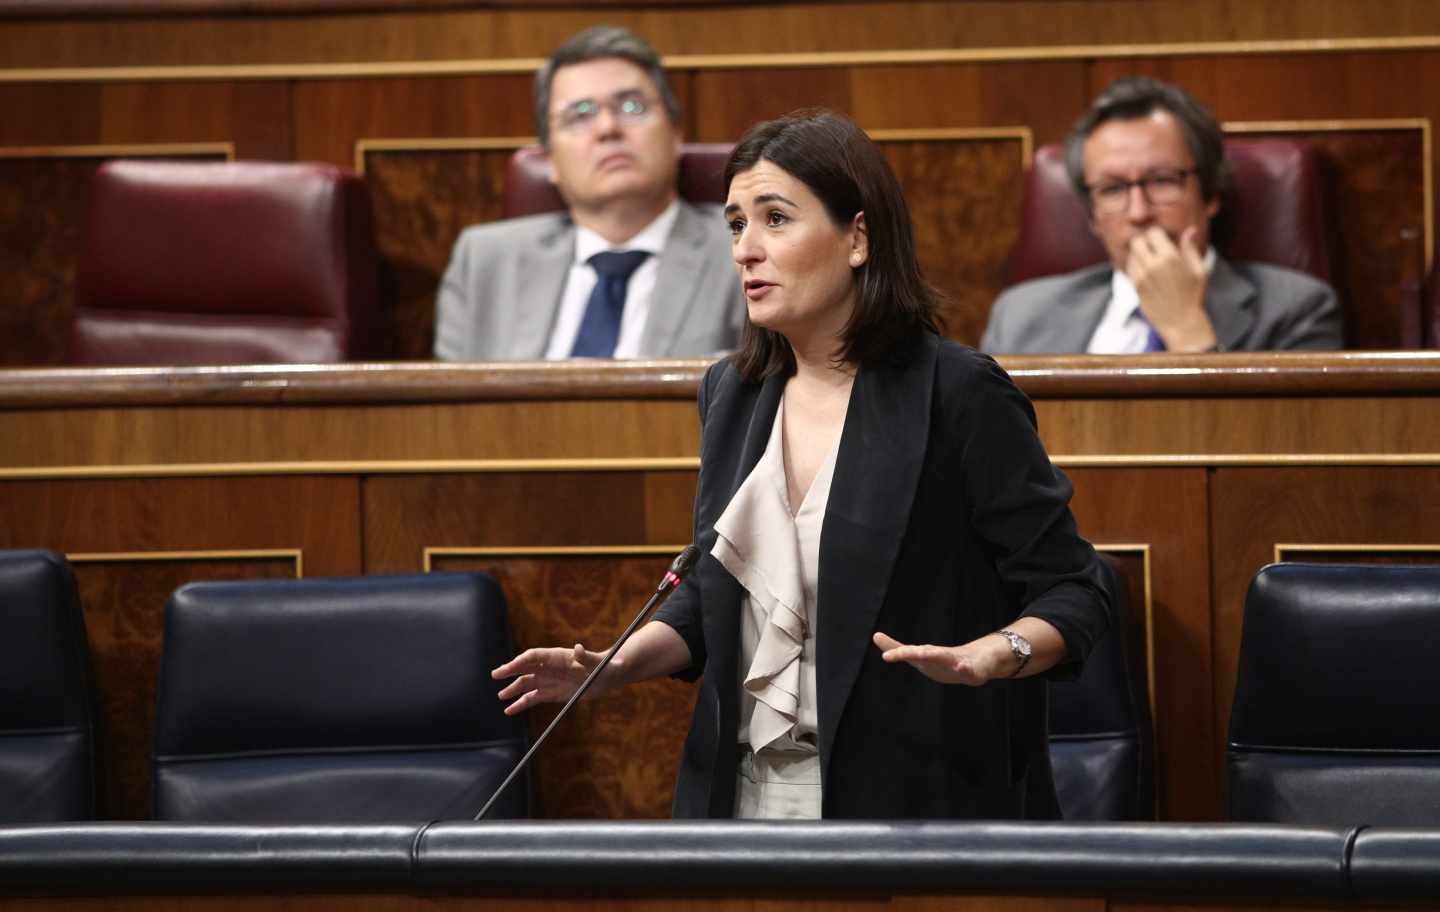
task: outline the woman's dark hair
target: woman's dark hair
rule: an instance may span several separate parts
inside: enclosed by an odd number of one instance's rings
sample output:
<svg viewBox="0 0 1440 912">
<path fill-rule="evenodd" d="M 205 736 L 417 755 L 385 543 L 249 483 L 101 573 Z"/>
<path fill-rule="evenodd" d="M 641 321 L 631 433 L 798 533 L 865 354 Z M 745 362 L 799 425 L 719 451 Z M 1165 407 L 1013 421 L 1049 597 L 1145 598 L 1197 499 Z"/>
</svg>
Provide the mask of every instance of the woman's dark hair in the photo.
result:
<svg viewBox="0 0 1440 912">
<path fill-rule="evenodd" d="M 856 307 L 841 332 L 838 360 L 855 365 L 899 360 L 919 330 L 937 331 L 938 293 L 925 281 L 916 256 L 912 220 L 899 184 L 879 148 L 848 117 L 823 109 L 806 109 L 754 126 L 739 140 L 724 169 L 726 194 L 735 176 L 767 160 L 803 183 L 822 201 L 833 222 L 843 230 L 860 211 L 864 213 L 869 246 L 867 262 L 853 271 L 857 292 Z M 750 381 L 795 370 L 794 354 L 787 340 L 779 333 L 752 324 L 747 315 L 740 347 L 733 357 L 741 376 Z"/>
<path fill-rule="evenodd" d="M 1207 201 L 1218 199 L 1229 188 L 1230 166 L 1225 156 L 1222 131 L 1212 113 L 1191 95 L 1178 86 L 1148 77 L 1137 76 L 1116 79 L 1100 94 L 1073 127 L 1065 143 L 1066 168 L 1073 188 L 1089 210 L 1090 196 L 1085 182 L 1083 153 L 1085 141 L 1103 124 L 1113 120 L 1135 120 L 1147 117 L 1157 110 L 1166 110 L 1176 119 L 1194 163 L 1203 198 Z"/>
</svg>

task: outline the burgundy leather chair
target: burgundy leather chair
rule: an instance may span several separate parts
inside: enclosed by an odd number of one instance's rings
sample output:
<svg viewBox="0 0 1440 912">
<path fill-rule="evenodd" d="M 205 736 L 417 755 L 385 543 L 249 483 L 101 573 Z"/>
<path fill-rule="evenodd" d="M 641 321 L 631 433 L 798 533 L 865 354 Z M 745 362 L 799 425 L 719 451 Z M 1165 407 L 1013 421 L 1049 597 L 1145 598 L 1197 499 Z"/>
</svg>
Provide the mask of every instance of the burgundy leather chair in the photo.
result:
<svg viewBox="0 0 1440 912">
<path fill-rule="evenodd" d="M 509 218 L 567 209 L 559 192 L 548 178 L 548 167 L 543 149 L 537 145 L 518 149 L 512 157 L 506 173 L 503 202 L 503 216 Z M 724 203 L 723 169 L 733 148 L 732 144 L 697 144 L 682 144 L 677 187 L 681 198 L 693 203 Z"/>
<path fill-rule="evenodd" d="M 1253 140 L 1226 140 L 1225 147 L 1233 169 L 1233 181 L 1211 230 L 1217 246 L 1230 259 L 1252 260 L 1296 269 L 1328 282 L 1331 276 L 1321 164 L 1317 151 L 1302 141 L 1278 138 Z M 1011 284 L 1034 278 L 1073 271 L 1106 260 L 1105 249 L 1090 230 L 1086 210 L 1071 186 L 1065 170 L 1063 146 L 1048 145 L 1038 149 L 1028 176 L 1020 234 L 1010 258 L 1008 271 Z"/>
<path fill-rule="evenodd" d="M 101 166 L 94 180 L 90 213 L 77 271 L 69 361 L 78 364 L 208 364 L 333 362 L 383 356 L 379 317 L 378 268 L 366 187 L 355 173 L 322 163 L 201 162 L 117 160 Z"/>
</svg>

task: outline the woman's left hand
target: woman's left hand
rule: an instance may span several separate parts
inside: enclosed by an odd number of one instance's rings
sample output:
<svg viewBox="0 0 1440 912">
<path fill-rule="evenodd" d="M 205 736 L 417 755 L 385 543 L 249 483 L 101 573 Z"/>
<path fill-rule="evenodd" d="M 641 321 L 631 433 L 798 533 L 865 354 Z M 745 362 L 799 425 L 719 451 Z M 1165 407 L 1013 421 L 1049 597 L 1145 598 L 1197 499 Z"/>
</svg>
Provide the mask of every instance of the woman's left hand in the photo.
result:
<svg viewBox="0 0 1440 912">
<path fill-rule="evenodd" d="M 960 646 L 906 645 L 883 633 L 878 632 L 873 635 L 873 643 L 881 650 L 884 662 L 906 662 L 926 676 L 940 683 L 980 686 L 998 677 L 1004 677 L 1013 670 L 1014 660 L 1007 642 L 997 636 L 988 638 L 998 642 L 1000 648 L 996 648 L 984 638 Z"/>
</svg>

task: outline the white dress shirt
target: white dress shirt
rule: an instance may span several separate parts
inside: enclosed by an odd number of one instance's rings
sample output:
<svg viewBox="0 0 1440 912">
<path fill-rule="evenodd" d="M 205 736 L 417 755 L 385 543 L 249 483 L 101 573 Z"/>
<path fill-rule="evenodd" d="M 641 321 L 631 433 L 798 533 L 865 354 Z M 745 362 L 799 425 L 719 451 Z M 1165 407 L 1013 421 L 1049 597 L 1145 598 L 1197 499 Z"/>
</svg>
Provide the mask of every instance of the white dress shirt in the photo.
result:
<svg viewBox="0 0 1440 912">
<path fill-rule="evenodd" d="M 1129 276 L 1123 270 L 1115 269 L 1112 273 L 1112 293 L 1108 304 L 1086 348 L 1086 353 L 1099 354 L 1140 353 L 1145 352 L 1148 336 L 1149 324 L 1140 317 L 1138 291 Z M 1204 267 L 1208 275 L 1212 271 L 1216 260 L 1214 246 L 1209 246 L 1204 257 Z"/>
<path fill-rule="evenodd" d="M 546 359 L 556 360 L 570 358 L 590 295 L 599 277 L 588 261 L 596 253 L 612 251 L 617 252 L 644 250 L 652 254 L 630 275 L 614 358 L 634 358 L 638 353 L 658 274 L 660 256 L 679 213 L 679 203 L 677 199 L 638 234 L 622 244 L 612 244 L 593 231 L 583 226 L 576 226 L 575 253 L 562 293 L 560 306 L 545 354 Z"/>
</svg>

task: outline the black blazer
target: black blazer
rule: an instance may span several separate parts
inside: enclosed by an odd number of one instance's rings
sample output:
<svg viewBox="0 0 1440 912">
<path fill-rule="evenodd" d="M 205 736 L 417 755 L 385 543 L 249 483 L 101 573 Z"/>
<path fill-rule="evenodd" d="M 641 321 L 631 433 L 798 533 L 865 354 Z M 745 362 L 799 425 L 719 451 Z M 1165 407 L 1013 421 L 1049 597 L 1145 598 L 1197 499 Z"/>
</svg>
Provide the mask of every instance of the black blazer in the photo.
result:
<svg viewBox="0 0 1440 912">
<path fill-rule="evenodd" d="M 825 818 L 990 818 L 1059 817 L 1046 744 L 1046 685 L 1042 676 L 974 688 L 934 683 L 906 664 L 884 664 L 870 636 L 877 629 L 908 643 L 962 644 L 1004 626 L 1023 613 L 1049 620 L 1065 638 L 1069 659 L 1057 670 L 1073 672 L 1105 629 L 1108 605 L 1100 564 L 1091 546 L 1079 536 L 1067 505 L 1073 488 L 1042 450 L 1030 402 L 991 358 L 925 332 L 901 366 L 863 367 L 854 382 L 822 528 L 816 623 L 818 730 Z M 655 615 L 683 636 L 694 662 L 680 677 L 703 677 L 683 755 L 672 809 L 676 817 L 732 817 L 737 763 L 739 614 L 744 590 L 711 555 L 715 522 L 765 450 L 786 377 L 746 384 L 727 359 L 709 369 L 700 388 L 701 464 L 695 508 L 695 539 L 704 554 L 689 579 Z"/>
</svg>

